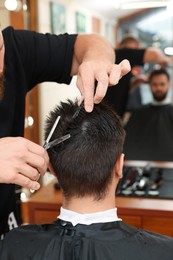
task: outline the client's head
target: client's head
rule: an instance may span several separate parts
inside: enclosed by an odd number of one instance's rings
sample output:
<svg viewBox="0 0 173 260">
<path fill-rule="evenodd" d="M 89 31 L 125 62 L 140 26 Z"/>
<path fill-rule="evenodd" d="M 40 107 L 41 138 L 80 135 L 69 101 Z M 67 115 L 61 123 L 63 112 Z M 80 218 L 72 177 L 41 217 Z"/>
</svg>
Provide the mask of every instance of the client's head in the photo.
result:
<svg viewBox="0 0 173 260">
<path fill-rule="evenodd" d="M 167 96 L 169 89 L 169 80 L 170 78 L 168 72 L 163 68 L 159 69 L 156 69 L 151 72 L 149 76 L 149 81 L 150 87 L 153 97 L 156 101 L 160 101 L 164 100 Z"/>
<path fill-rule="evenodd" d="M 119 44 L 119 48 L 127 48 L 134 49 L 138 49 L 142 46 L 139 45 L 141 45 L 139 39 L 134 36 L 130 34 L 126 34 Z"/>
<path fill-rule="evenodd" d="M 57 176 L 60 185 L 66 198 L 73 197 L 81 198 L 87 196 L 91 196 L 98 200 L 104 198 L 105 195 L 108 189 L 116 170 L 116 165 L 119 164 L 119 158 L 122 158 L 122 152 L 125 134 L 119 118 L 113 110 L 105 104 L 103 103 L 96 105 L 91 113 L 87 113 L 81 105 L 80 112 L 77 102 L 67 101 L 66 103 L 62 103 L 52 111 L 46 121 L 45 137 L 46 139 L 58 115 L 61 117 L 58 125 L 53 134 L 51 140 L 61 137 L 69 132 L 71 137 L 67 140 L 56 146 L 48 150 L 51 164 L 53 169 Z M 119 175 L 121 175 L 122 167 L 121 168 Z"/>
</svg>

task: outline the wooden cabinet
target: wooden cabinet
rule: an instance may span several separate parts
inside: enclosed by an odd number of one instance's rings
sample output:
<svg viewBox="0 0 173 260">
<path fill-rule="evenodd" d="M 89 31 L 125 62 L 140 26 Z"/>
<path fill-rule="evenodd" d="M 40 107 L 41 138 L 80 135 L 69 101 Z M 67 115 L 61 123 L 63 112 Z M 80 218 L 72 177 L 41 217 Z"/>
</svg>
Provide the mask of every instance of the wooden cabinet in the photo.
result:
<svg viewBox="0 0 173 260">
<path fill-rule="evenodd" d="M 118 210 L 118 216 L 122 218 L 123 221 L 127 223 L 146 230 L 166 235 L 173 237 L 173 200 L 157 199 L 132 198 L 124 198 L 120 197 L 116 199 Z"/>
<path fill-rule="evenodd" d="M 121 217 L 123 221 L 131 225 L 153 232 L 162 234 L 173 237 L 173 216 L 168 218 L 169 217 L 160 217 L 154 216 L 154 215 L 149 217 L 143 216 L 135 216 L 121 215 L 120 213 L 119 217 Z"/>
<path fill-rule="evenodd" d="M 125 222 L 134 226 L 154 232 L 166 235 L 173 237 L 173 200 L 157 199 L 134 198 L 118 197 L 115 200 L 116 207 L 118 208 L 118 216 Z M 62 202 L 62 195 L 60 190 L 55 190 L 53 180 L 50 184 L 43 188 L 31 197 L 29 201 L 23 204 L 23 208 L 27 213 L 27 222 L 31 224 L 38 223 L 36 224 L 46 223 L 50 223 L 56 219 L 59 214 L 59 210 Z"/>
<path fill-rule="evenodd" d="M 140 228 L 142 227 L 142 221 L 141 217 L 137 216 L 131 216 L 118 214 L 118 215 L 124 222 L 137 227 Z"/>
<path fill-rule="evenodd" d="M 55 180 L 45 187 L 43 187 L 38 191 L 30 198 L 28 202 L 24 202 L 22 206 L 23 212 L 26 216 L 23 216 L 24 222 L 30 223 L 31 224 L 35 224 L 35 223 L 39 224 L 46 223 L 50 223 L 56 219 L 59 214 L 59 212 L 62 202 L 62 196 L 61 191 L 54 188 L 54 186 Z"/>
<path fill-rule="evenodd" d="M 173 237 L 173 217 L 160 217 L 154 216 L 151 218 L 147 217 L 143 217 L 142 224 L 142 228 L 148 230 L 158 233 L 166 235 Z"/>
</svg>

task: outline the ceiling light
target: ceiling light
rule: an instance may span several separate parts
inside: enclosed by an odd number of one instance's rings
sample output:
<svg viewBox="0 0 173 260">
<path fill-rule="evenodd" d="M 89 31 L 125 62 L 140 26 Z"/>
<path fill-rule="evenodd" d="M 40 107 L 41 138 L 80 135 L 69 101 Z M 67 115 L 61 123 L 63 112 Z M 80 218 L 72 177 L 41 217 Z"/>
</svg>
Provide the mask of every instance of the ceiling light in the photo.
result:
<svg viewBox="0 0 173 260">
<path fill-rule="evenodd" d="M 137 9 L 150 8 L 161 7 L 165 7 L 169 4 L 169 0 L 165 1 L 145 1 L 141 2 L 143 1 L 136 2 L 136 1 L 120 3 L 115 5 L 115 8 L 124 9 Z"/>
<path fill-rule="evenodd" d="M 5 3 L 5 7 L 10 11 L 20 11 L 22 6 L 22 5 L 21 1 L 15 0 L 6 0 Z"/>
<path fill-rule="evenodd" d="M 173 47 L 167 47 L 164 49 L 164 53 L 167 55 L 173 55 Z"/>
<path fill-rule="evenodd" d="M 17 1 L 15 0 L 6 0 L 5 3 L 5 7 L 10 11 L 14 11 L 17 7 Z"/>
</svg>

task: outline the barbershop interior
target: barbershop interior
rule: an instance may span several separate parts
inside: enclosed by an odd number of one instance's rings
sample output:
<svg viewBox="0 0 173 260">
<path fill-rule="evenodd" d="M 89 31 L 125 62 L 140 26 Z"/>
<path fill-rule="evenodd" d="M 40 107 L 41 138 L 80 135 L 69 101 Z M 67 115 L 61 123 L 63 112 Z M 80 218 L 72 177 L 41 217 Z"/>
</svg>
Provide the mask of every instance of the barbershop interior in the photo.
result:
<svg viewBox="0 0 173 260">
<path fill-rule="evenodd" d="M 140 229 L 145 230 L 173 238 L 173 108 L 172 104 L 173 100 L 173 68 L 173 0 L 167 0 L 115 0 L 16 0 L 0 0 L 0 15 L 1 31 L 10 25 L 15 29 L 29 30 L 41 33 L 60 34 L 95 34 L 103 36 L 111 45 L 115 51 L 115 56 L 118 63 L 127 58 L 131 65 L 131 71 L 120 79 L 120 83 L 115 92 L 116 86 L 109 87 L 110 93 L 105 97 L 106 101 L 118 114 L 126 133 L 123 151 L 124 155 L 124 163 L 122 176 L 115 190 L 115 203 L 119 217 L 126 223 Z M 70 99 L 80 99 L 81 95 L 76 85 L 77 76 L 73 76 L 70 84 L 51 82 L 47 81 L 38 84 L 26 94 L 24 136 L 28 140 L 43 146 L 44 142 L 45 121 L 50 111 L 57 105 Z M 62 189 L 55 175 L 51 173 L 51 169 L 48 168 L 45 174 L 39 177 L 40 189 L 36 190 L 29 189 L 16 184 L 15 189 L 17 205 L 20 210 L 22 225 L 52 223 L 60 213 L 60 209 L 62 205 Z M 153 55 L 152 59 L 150 53 L 154 50 L 170 61 L 166 63 Z M 133 55 L 132 49 L 141 50 Z M 118 89 L 122 89 L 122 93 L 118 94 Z M 80 168 L 81 161 L 79 157 L 78 162 Z M 16 227 L 15 220 L 12 226 Z M 125 49 L 125 54 L 120 57 Z M 118 102 L 116 103 L 116 92 Z"/>
</svg>

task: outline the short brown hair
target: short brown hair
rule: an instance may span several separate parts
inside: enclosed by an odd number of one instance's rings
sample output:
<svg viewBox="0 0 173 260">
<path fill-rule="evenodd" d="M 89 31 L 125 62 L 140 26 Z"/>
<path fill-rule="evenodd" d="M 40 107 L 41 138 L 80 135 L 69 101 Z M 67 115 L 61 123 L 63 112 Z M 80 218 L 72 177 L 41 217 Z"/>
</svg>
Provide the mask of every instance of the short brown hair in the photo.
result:
<svg viewBox="0 0 173 260">
<path fill-rule="evenodd" d="M 170 77 L 167 71 L 165 70 L 167 69 L 161 68 L 160 69 L 156 69 L 152 70 L 150 74 L 149 75 L 149 79 L 148 77 L 149 84 L 154 76 L 156 76 L 164 74 L 167 78 L 169 82 L 170 78 Z"/>
<path fill-rule="evenodd" d="M 128 46 L 126 45 L 132 42 L 136 43 L 136 46 L 137 44 L 139 48 L 140 46 L 140 41 L 134 36 L 129 34 L 125 36 L 120 42 L 118 47 L 125 48 Z"/>
<path fill-rule="evenodd" d="M 71 137 L 58 146 L 48 150 L 48 152 L 52 166 L 57 175 L 58 181 L 62 188 L 64 195 L 69 198 L 73 196 L 79 197 L 88 196 L 86 195 L 93 196 L 97 199 L 103 198 L 108 187 L 112 179 L 113 171 L 116 161 L 122 152 L 125 134 L 125 133 L 120 120 L 116 113 L 107 105 L 103 102 L 94 106 L 92 113 L 87 113 L 83 107 L 75 120 L 73 116 L 78 107 L 77 102 L 67 101 L 69 102 L 63 102 L 52 111 L 47 119 L 45 133 L 45 140 L 48 135 L 52 126 L 58 115 L 61 116 L 58 126 L 53 135 L 52 140 L 57 138 L 67 133 L 70 133 Z"/>
</svg>

